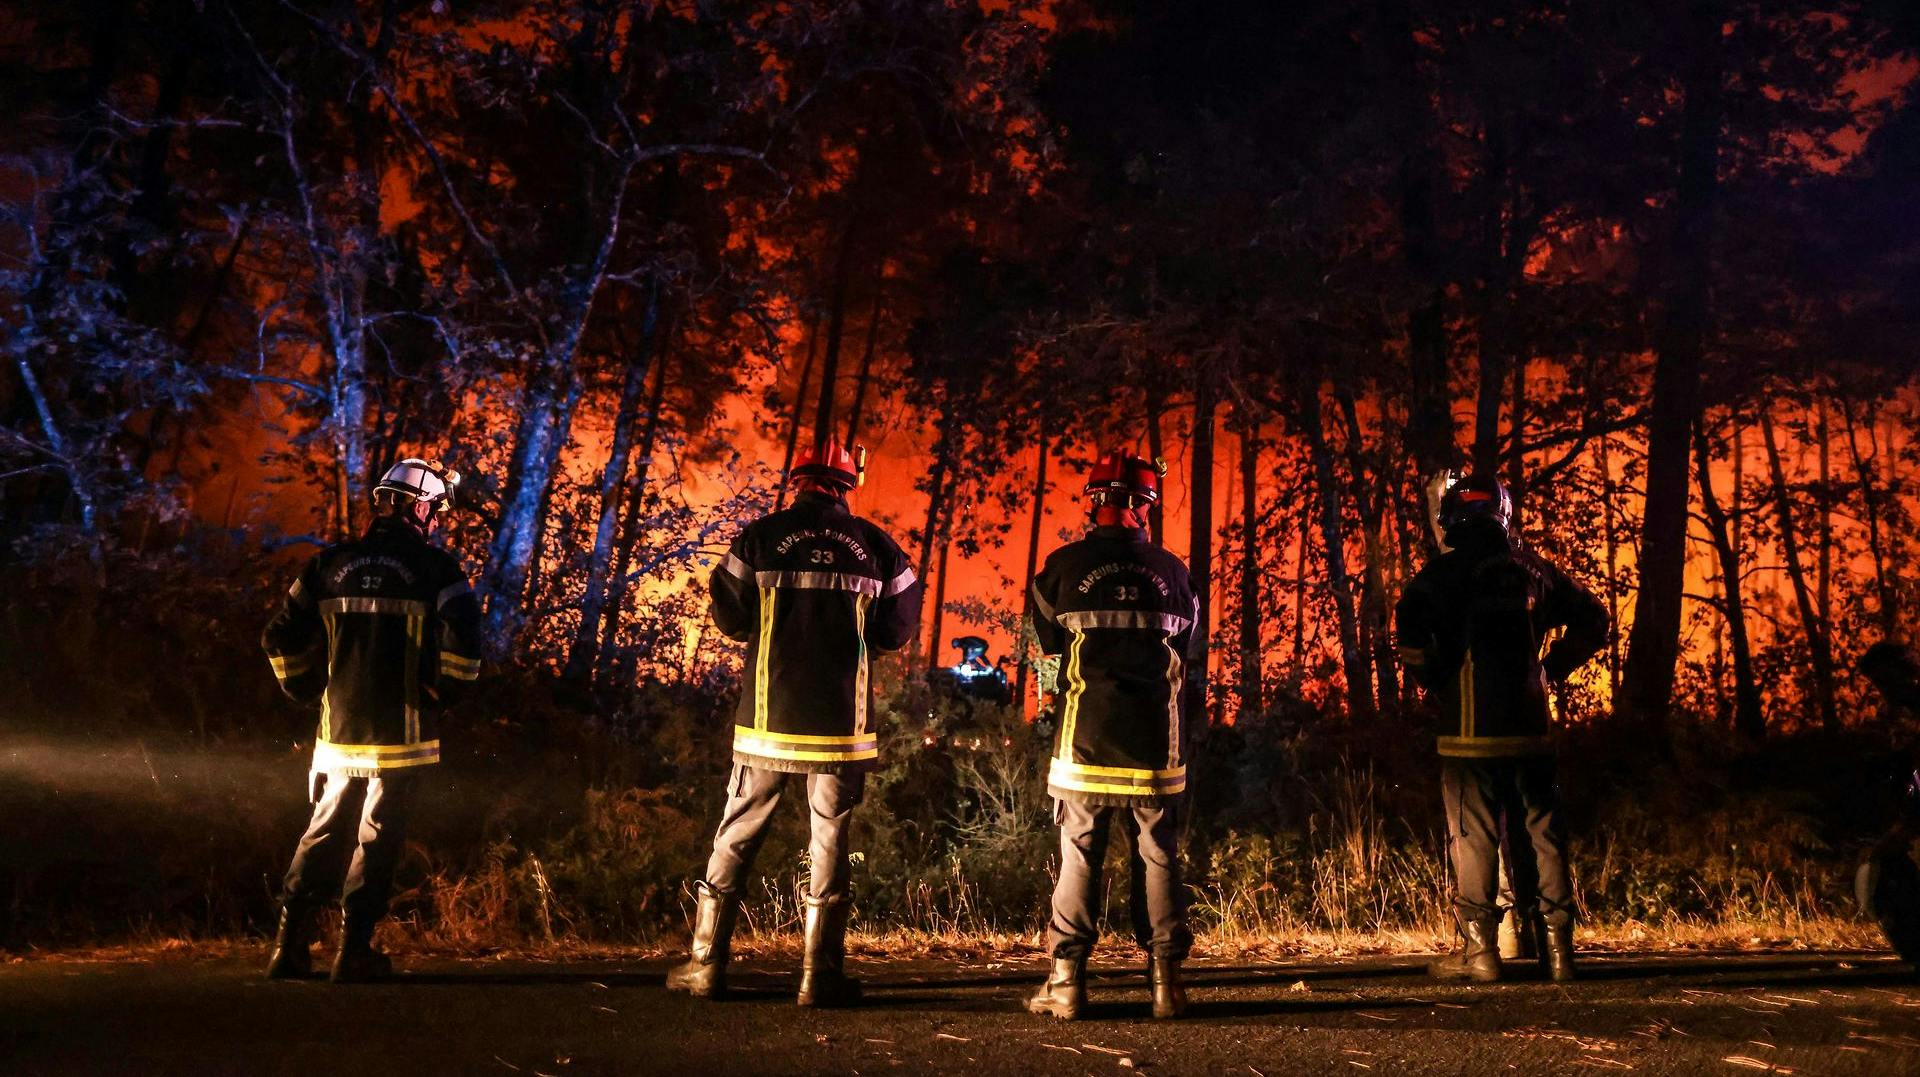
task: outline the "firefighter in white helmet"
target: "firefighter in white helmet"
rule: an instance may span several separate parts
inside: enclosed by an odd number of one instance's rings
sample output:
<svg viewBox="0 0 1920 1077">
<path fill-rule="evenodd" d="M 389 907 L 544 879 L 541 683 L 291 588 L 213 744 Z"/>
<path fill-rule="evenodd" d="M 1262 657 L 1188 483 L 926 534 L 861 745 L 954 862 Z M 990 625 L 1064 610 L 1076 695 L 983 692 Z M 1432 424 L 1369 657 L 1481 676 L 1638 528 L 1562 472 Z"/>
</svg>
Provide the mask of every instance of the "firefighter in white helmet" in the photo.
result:
<svg viewBox="0 0 1920 1077">
<path fill-rule="evenodd" d="M 379 979 L 391 973 L 391 961 L 371 945 L 376 924 L 385 916 L 418 775 L 441 758 L 434 710 L 454 691 L 477 678 L 480 670 L 480 607 L 459 561 L 430 541 L 436 519 L 451 507 L 459 474 L 411 457 L 390 467 L 372 495 L 376 515 L 364 536 L 322 550 L 305 565 L 263 635 L 263 646 L 283 690 L 296 700 L 320 702 L 320 714 L 309 781 L 312 816 L 285 878 L 278 935 L 268 971 L 270 979 L 301 978 L 310 974 L 313 919 L 320 908 L 338 898 L 345 914 L 342 941 L 331 971 L 335 983 Z"/>
</svg>

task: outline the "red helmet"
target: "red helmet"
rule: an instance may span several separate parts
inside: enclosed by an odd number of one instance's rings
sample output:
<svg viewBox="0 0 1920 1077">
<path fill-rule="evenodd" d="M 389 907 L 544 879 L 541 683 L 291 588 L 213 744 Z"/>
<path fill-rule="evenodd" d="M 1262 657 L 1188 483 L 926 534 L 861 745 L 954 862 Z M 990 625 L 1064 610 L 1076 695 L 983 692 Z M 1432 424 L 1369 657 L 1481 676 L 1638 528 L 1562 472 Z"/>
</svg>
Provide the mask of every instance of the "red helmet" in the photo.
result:
<svg viewBox="0 0 1920 1077">
<path fill-rule="evenodd" d="M 1091 509 L 1112 508 L 1124 511 L 1146 507 L 1158 501 L 1160 480 L 1166 470 L 1164 462 L 1147 460 L 1117 448 L 1109 451 L 1097 460 L 1090 471 L 1084 491 L 1089 497 Z"/>
<path fill-rule="evenodd" d="M 808 448 L 796 458 L 789 475 L 796 481 L 814 483 L 843 491 L 850 491 L 863 484 L 867 453 L 864 447 L 856 445 L 850 453 L 834 438 L 830 438 L 823 445 L 817 444 Z"/>
</svg>

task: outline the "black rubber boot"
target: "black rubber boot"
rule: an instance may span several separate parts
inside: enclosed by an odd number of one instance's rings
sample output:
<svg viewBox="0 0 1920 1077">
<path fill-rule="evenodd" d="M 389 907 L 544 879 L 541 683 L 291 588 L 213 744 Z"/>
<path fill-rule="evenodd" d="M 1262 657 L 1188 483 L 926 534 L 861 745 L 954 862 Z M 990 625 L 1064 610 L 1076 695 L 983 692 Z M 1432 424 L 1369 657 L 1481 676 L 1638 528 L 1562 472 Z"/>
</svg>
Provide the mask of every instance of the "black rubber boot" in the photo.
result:
<svg viewBox="0 0 1920 1077">
<path fill-rule="evenodd" d="M 1569 982 L 1576 978 L 1576 962 L 1573 941 L 1573 925 L 1570 920 L 1547 928 L 1544 960 L 1549 978 L 1555 982 Z"/>
<path fill-rule="evenodd" d="M 332 966 L 330 980 L 336 984 L 363 983 L 381 981 L 391 976 L 393 969 L 391 959 L 384 953 L 374 948 L 372 942 L 376 922 L 369 922 L 349 916 L 343 928 L 341 945 Z"/>
<path fill-rule="evenodd" d="M 1538 912 L 1518 913 L 1518 959 L 1539 961 L 1544 969 L 1546 961 L 1545 923 Z"/>
<path fill-rule="evenodd" d="M 1077 1020 L 1085 1003 L 1085 958 L 1054 958 L 1049 978 L 1026 1000 L 1026 1010 L 1037 1015 L 1046 1015 L 1065 1020 Z"/>
<path fill-rule="evenodd" d="M 1498 934 L 1499 918 L 1498 914 L 1480 919 L 1461 921 L 1467 940 L 1462 950 L 1429 963 L 1428 972 L 1431 977 L 1442 980 L 1492 983 L 1502 979 L 1502 965 L 1498 950 Z"/>
<path fill-rule="evenodd" d="M 739 902 L 736 894 L 719 890 L 703 881 L 696 884 L 696 910 L 689 960 L 669 971 L 665 984 L 669 990 L 686 992 L 696 998 L 722 998 L 726 991 L 726 970 L 730 957 L 730 940 L 736 924 Z"/>
<path fill-rule="evenodd" d="M 855 1004 L 861 997 L 860 982 L 846 975 L 844 970 L 846 933 L 851 910 L 851 897 L 844 895 L 822 899 L 806 898 L 803 969 L 796 1001 L 802 1007 L 840 1007 Z"/>
<path fill-rule="evenodd" d="M 1152 1016 L 1157 1019 L 1172 1019 L 1184 1016 L 1188 1005 L 1185 989 L 1181 979 L 1182 960 L 1177 958 L 1155 958 L 1150 955 L 1147 970 L 1152 1002 Z"/>
<path fill-rule="evenodd" d="M 286 904 L 282 909 L 274 945 L 266 975 L 271 980 L 308 978 L 312 973 L 311 943 L 313 917 L 310 909 Z"/>
</svg>

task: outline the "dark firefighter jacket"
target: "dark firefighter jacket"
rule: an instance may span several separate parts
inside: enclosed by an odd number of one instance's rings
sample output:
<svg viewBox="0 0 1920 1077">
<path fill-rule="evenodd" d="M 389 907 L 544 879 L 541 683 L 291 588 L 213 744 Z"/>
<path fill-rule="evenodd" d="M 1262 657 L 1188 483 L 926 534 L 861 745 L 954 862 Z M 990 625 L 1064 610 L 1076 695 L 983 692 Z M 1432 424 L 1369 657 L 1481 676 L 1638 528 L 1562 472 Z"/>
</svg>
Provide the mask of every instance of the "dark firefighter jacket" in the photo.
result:
<svg viewBox="0 0 1920 1077">
<path fill-rule="evenodd" d="M 806 491 L 790 507 L 749 523 L 710 578 L 714 622 L 728 637 L 750 643 L 734 730 L 734 758 L 739 764 L 794 773 L 871 770 L 878 760 L 878 737 L 870 713 L 869 661 L 872 650 L 891 651 L 906 645 L 918 623 L 924 589 L 897 544 L 877 526 L 851 513 L 842 498 Z"/>
<path fill-rule="evenodd" d="M 1444 757 L 1503 758 L 1551 752 L 1549 681 L 1559 682 L 1606 645 L 1611 622 L 1603 603 L 1559 569 L 1527 550 L 1514 548 L 1498 525 L 1457 527 L 1448 537 L 1455 548 L 1432 559 L 1409 584 L 1397 607 L 1397 630 L 1402 660 L 1426 693 L 1439 718 L 1438 752 Z M 1565 633 L 1541 656 L 1549 635 L 1559 628 Z"/>
<path fill-rule="evenodd" d="M 389 517 L 376 520 L 361 539 L 329 547 L 307 562 L 263 635 L 263 646 L 284 691 L 296 700 L 321 702 L 313 769 L 363 776 L 439 762 L 440 750 L 432 707 L 462 683 L 478 678 L 480 605 L 456 559 L 403 522 Z"/>
<path fill-rule="evenodd" d="M 1125 805 L 1150 802 L 1183 793 L 1187 781 L 1184 685 L 1197 608 L 1186 566 L 1178 558 L 1150 542 L 1145 531 L 1106 525 L 1051 554 L 1033 584 L 1036 635 L 1043 653 L 1062 656 L 1056 680 L 1060 695 L 1055 749 L 1049 764 L 1048 791 L 1055 799 L 1101 805 Z"/>
</svg>

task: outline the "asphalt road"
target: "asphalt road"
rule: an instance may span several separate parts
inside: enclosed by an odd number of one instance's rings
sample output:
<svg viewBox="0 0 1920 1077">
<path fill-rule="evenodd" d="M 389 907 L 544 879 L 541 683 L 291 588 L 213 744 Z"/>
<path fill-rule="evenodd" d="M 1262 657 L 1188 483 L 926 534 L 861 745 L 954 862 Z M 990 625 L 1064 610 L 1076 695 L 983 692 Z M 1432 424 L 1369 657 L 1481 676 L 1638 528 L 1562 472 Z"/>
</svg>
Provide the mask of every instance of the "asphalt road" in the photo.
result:
<svg viewBox="0 0 1920 1077">
<path fill-rule="evenodd" d="M 31 961 L 0 966 L 0 1074 L 651 1074 L 919 1073 L 1178 1074 L 1589 1072 L 1859 1074 L 1920 1073 L 1920 990 L 1904 967 L 1882 954 L 1793 953 L 1762 955 L 1626 955 L 1589 959 L 1584 980 L 1566 987 L 1525 981 L 1488 987 L 1439 986 L 1423 978 L 1419 959 L 1193 966 L 1191 1018 L 1177 1022 L 1152 1022 L 1138 965 L 1096 965 L 1093 1018 L 1072 1024 L 1026 1016 L 1018 1001 L 1039 976 L 1039 962 L 856 961 L 870 988 L 866 1005 L 851 1011 L 802 1011 L 791 1004 L 792 975 L 782 962 L 745 961 L 735 979 L 743 996 L 723 1003 L 699 1003 L 661 988 L 663 962 L 546 963 L 417 959 L 395 983 L 354 987 L 262 981 L 256 959 L 113 962 Z"/>
</svg>

